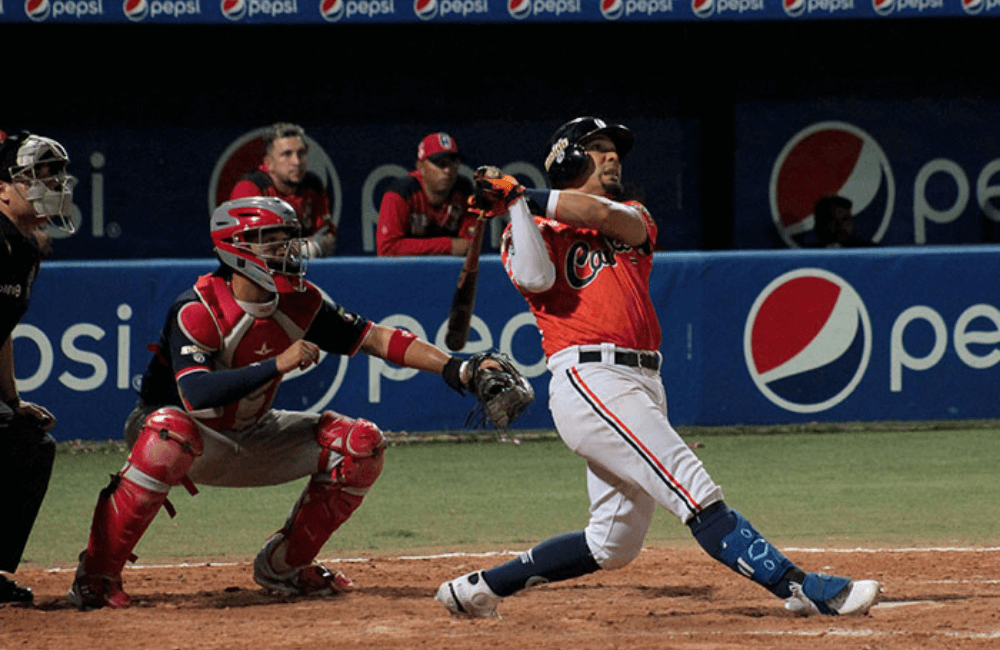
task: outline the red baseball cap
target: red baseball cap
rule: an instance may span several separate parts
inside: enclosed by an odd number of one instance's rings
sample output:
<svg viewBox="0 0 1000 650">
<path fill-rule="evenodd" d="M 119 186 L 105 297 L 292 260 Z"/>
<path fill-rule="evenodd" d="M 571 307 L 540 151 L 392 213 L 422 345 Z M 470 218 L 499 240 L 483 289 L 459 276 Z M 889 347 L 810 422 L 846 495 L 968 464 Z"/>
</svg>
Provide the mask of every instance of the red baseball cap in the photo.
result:
<svg viewBox="0 0 1000 650">
<path fill-rule="evenodd" d="M 442 132 L 438 132 L 430 134 L 423 138 L 418 147 L 417 154 L 417 160 L 420 161 L 426 160 L 442 154 L 455 156 L 461 159 L 461 154 L 459 153 L 456 141 L 449 134 Z"/>
</svg>

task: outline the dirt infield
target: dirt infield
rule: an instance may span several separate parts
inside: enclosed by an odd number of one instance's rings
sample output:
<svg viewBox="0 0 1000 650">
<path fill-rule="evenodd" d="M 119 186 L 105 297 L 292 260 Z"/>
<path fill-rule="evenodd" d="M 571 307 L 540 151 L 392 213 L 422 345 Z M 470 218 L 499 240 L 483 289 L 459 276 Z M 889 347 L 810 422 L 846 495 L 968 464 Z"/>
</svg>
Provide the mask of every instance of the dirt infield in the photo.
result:
<svg viewBox="0 0 1000 650">
<path fill-rule="evenodd" d="M 0 648 L 136 650 L 309 650 L 336 648 L 406 650 L 411 648 L 476 649 L 596 648 L 721 650 L 754 648 L 810 650 L 856 648 L 887 650 L 993 648 L 1000 644 L 1000 549 L 856 550 L 839 552 L 787 549 L 787 555 L 805 568 L 880 580 L 885 585 L 882 600 L 867 616 L 802 618 L 785 612 L 780 601 L 693 549 L 650 548 L 625 569 L 595 574 L 575 581 L 538 587 L 506 600 L 501 606 L 502 619 L 468 620 L 453 618 L 432 598 L 440 581 L 470 570 L 493 565 L 501 558 L 456 555 L 414 558 L 383 557 L 327 563 L 353 577 L 357 586 L 352 593 L 328 599 L 287 599 L 267 595 L 252 582 L 249 563 L 181 565 L 126 569 L 125 586 L 137 603 L 134 609 L 83 613 L 72 608 L 63 597 L 71 581 L 71 572 L 22 568 L 15 577 L 36 590 L 35 608 L 0 607 Z"/>
</svg>

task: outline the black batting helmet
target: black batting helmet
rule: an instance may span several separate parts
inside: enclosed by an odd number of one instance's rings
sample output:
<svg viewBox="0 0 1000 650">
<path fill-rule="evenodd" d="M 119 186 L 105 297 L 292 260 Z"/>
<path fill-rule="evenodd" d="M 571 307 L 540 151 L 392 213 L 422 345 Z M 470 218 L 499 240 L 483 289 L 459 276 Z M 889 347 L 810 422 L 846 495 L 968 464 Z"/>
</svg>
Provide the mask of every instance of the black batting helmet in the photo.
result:
<svg viewBox="0 0 1000 650">
<path fill-rule="evenodd" d="M 586 116 L 576 118 L 560 126 L 547 142 L 544 165 L 552 187 L 557 189 L 572 186 L 576 180 L 587 171 L 590 159 L 583 145 L 587 139 L 599 135 L 607 136 L 615 145 L 619 158 L 623 159 L 632 148 L 635 140 L 633 133 L 625 126 L 618 124 L 608 124 L 600 118 Z"/>
</svg>

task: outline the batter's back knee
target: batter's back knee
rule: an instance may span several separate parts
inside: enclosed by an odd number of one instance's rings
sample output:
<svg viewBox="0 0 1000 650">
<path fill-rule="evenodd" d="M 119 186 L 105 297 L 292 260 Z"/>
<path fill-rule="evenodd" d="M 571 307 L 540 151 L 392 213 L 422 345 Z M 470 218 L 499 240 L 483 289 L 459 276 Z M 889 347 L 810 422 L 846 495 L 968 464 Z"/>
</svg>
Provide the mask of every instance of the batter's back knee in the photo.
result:
<svg viewBox="0 0 1000 650">
<path fill-rule="evenodd" d="M 324 450 L 320 460 L 320 471 L 330 471 L 335 482 L 345 486 L 365 490 L 374 484 L 382 471 L 386 444 L 384 435 L 380 428 L 372 422 L 361 418 L 351 418 L 328 411 L 322 413 L 317 430 L 317 441 Z"/>
<path fill-rule="evenodd" d="M 621 568 L 629 564 L 638 557 L 642 549 L 642 539 L 631 539 L 630 538 L 595 540 L 588 529 L 587 534 L 587 542 L 595 561 L 603 570 L 612 570 Z"/>
</svg>

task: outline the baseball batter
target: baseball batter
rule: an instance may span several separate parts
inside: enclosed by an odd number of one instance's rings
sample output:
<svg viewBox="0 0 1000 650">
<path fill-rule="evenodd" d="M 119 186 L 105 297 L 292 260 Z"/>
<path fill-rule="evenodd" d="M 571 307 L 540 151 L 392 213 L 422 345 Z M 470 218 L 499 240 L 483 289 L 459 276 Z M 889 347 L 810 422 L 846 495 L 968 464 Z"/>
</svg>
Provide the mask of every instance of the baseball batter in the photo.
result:
<svg viewBox="0 0 1000 650">
<path fill-rule="evenodd" d="M 484 571 L 476 571 L 442 584 L 435 597 L 454 614 L 481 617 L 495 616 L 501 599 L 536 584 L 573 578 L 600 570 L 621 568 L 639 555 L 657 504 L 678 516 L 709 555 L 785 600 L 787 608 L 800 613 L 849 614 L 866 612 L 879 596 L 878 582 L 804 572 L 770 544 L 740 513 L 724 504 L 722 491 L 668 421 L 665 389 L 660 376 L 660 329 L 648 288 L 658 227 L 640 201 L 623 200 L 622 161 L 635 142 L 631 130 L 593 117 L 580 117 L 561 126 L 547 144 L 545 165 L 553 190 L 526 190 L 510 175 L 497 180 L 477 177 L 477 201 L 494 204 L 487 216 L 509 211 L 511 220 L 502 238 L 501 253 L 507 272 L 528 303 L 539 327 L 551 377 L 548 403 L 560 438 L 586 461 L 590 516 L 586 529 L 552 537 L 510 561 Z"/>
<path fill-rule="evenodd" d="M 361 351 L 400 365 L 443 375 L 447 384 L 461 393 L 481 383 L 477 375 L 498 364 L 460 360 L 403 330 L 380 326 L 324 298 L 317 287 L 305 280 L 305 264 L 300 256 L 307 248 L 292 206 L 277 198 L 253 197 L 224 202 L 211 216 L 211 233 L 221 268 L 203 277 L 170 308 L 157 350 L 143 379 L 139 401 L 125 423 L 125 438 L 132 448 L 124 467 L 98 496 L 89 537 L 68 596 L 80 610 L 129 607 L 133 600 L 123 589 L 121 570 L 162 505 L 174 514 L 166 496 L 172 487 L 183 484 L 193 495 L 196 484 L 230 487 L 277 485 L 309 476 L 309 480 L 283 527 L 266 542 L 254 561 L 253 580 L 268 590 L 296 595 L 329 595 L 351 587 L 350 579 L 313 562 L 323 545 L 360 505 L 382 471 L 385 449 L 384 435 L 374 423 L 329 411 L 313 413 L 276 410 L 271 407 L 283 375 L 296 369 L 306 369 L 320 360 L 320 351 L 349 356 Z"/>
</svg>

